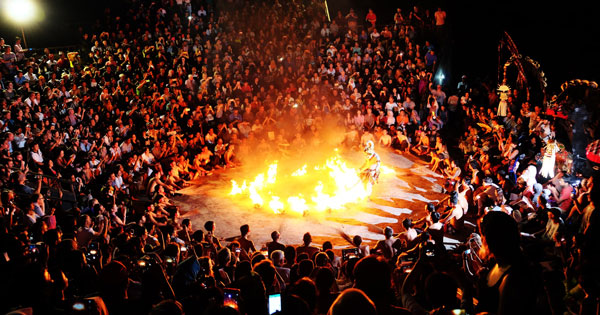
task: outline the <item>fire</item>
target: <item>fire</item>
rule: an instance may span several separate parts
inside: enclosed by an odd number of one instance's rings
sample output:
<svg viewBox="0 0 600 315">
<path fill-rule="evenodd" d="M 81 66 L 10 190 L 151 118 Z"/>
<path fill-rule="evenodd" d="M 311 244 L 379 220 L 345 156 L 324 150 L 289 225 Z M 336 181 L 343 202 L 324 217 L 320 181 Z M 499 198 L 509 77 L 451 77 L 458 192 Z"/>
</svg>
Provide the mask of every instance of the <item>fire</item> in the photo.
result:
<svg viewBox="0 0 600 315">
<path fill-rule="evenodd" d="M 294 171 L 280 171 L 278 161 L 272 162 L 268 167 L 266 172 L 258 173 L 252 181 L 244 180 L 240 186 L 235 180 L 231 180 L 231 188 L 230 195 L 247 196 L 255 207 L 266 207 L 278 214 L 287 211 L 294 213 L 303 214 L 307 211 L 327 211 L 344 209 L 347 204 L 365 201 L 371 194 L 370 188 L 361 181 L 360 173 L 358 169 L 347 166 L 337 153 L 332 157 L 328 159 L 323 163 L 316 165 L 305 164 Z M 389 174 L 394 172 L 391 168 L 384 167 L 381 174 Z"/>
</svg>

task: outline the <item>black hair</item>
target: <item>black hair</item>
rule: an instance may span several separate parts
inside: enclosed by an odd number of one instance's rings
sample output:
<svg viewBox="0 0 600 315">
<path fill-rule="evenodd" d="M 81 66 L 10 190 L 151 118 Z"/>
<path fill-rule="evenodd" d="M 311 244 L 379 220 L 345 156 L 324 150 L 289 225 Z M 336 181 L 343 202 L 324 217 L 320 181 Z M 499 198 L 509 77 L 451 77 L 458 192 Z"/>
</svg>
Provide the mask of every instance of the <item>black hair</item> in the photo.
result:
<svg viewBox="0 0 600 315">
<path fill-rule="evenodd" d="M 428 203 L 426 206 L 426 210 L 430 213 L 434 212 L 435 210 L 435 205 L 432 203 Z"/>
<path fill-rule="evenodd" d="M 249 225 L 247 224 L 245 224 L 240 227 L 240 229 L 241 235 L 244 236 L 248 234 L 250 230 Z"/>
<path fill-rule="evenodd" d="M 439 221 L 441 217 L 440 213 L 436 212 L 432 212 L 430 216 L 431 216 L 431 219 L 433 223 L 435 223 L 439 222 Z"/>
<path fill-rule="evenodd" d="M 479 224 L 482 236 L 484 236 L 489 249 L 499 263 L 512 263 L 520 254 L 520 233 L 516 221 L 506 213 L 498 211 L 490 211 L 484 216 Z"/>
</svg>

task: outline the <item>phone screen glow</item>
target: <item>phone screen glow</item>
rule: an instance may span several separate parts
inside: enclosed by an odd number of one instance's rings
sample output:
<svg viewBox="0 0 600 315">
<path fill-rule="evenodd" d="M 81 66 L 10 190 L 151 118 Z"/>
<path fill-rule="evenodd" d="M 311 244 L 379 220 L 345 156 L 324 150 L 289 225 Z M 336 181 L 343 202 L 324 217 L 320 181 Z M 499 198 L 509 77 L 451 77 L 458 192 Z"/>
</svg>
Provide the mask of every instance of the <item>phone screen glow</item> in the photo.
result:
<svg viewBox="0 0 600 315">
<path fill-rule="evenodd" d="M 269 295 L 268 305 L 269 307 L 269 314 L 273 314 L 278 311 L 281 311 L 281 295 L 279 294 L 271 294 L 273 295 Z"/>
</svg>

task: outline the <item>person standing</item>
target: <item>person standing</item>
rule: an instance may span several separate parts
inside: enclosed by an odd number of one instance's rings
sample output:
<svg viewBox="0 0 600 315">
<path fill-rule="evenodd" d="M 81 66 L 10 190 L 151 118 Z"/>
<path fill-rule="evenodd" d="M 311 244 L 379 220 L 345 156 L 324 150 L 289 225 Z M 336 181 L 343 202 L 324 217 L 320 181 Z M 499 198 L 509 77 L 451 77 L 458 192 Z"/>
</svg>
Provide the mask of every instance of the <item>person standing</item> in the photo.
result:
<svg viewBox="0 0 600 315">
<path fill-rule="evenodd" d="M 438 8 L 434 15 L 436 28 L 437 30 L 441 30 L 445 26 L 446 12 L 441 9 L 443 8 L 439 7 Z"/>
<path fill-rule="evenodd" d="M 269 258 L 271 255 L 273 251 L 279 250 L 283 251 L 285 249 L 285 245 L 279 242 L 280 234 L 278 231 L 273 231 L 271 234 L 272 242 L 267 242 L 266 246 L 268 250 Z"/>
<path fill-rule="evenodd" d="M 240 247 L 242 251 L 240 258 L 240 259 L 245 260 L 250 260 L 252 256 L 252 252 L 253 253 L 257 251 L 254 245 L 253 241 L 250 240 L 249 237 L 250 230 L 249 225 L 245 224 L 240 227 L 241 236 L 236 240 L 240 243 Z"/>
<path fill-rule="evenodd" d="M 371 24 L 370 28 L 374 28 L 376 24 L 376 15 L 373 11 L 372 9 L 369 9 L 368 13 L 365 20 Z"/>
<path fill-rule="evenodd" d="M 16 40 L 14 46 L 14 52 L 16 56 L 17 62 L 18 62 L 22 61 L 25 57 L 25 53 L 26 51 L 21 45 L 21 39 L 20 37 L 16 37 Z"/>
</svg>

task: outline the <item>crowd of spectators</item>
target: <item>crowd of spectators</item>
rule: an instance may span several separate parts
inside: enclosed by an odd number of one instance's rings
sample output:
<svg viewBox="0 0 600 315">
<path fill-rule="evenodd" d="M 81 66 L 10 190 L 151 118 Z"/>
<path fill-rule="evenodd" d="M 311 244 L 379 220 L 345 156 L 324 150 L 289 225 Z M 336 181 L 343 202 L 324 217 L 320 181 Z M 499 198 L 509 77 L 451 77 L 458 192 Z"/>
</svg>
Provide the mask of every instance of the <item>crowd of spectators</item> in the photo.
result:
<svg viewBox="0 0 600 315">
<path fill-rule="evenodd" d="M 445 11 L 415 7 L 394 12 L 392 24 L 382 24 L 375 13 L 337 12 L 329 22 L 320 1 L 131 1 L 126 1 L 127 10 L 116 13 L 108 10 L 101 28 L 83 34 L 80 48 L 61 52 L 24 50 L 18 38 L 12 46 L 0 38 L 1 136 L 0 263 L 2 312 L 30 307 L 36 313 L 187 314 L 268 314 L 270 295 L 281 294 L 282 314 L 446 314 L 487 312 L 500 314 L 595 313 L 600 295 L 600 278 L 594 266 L 598 261 L 596 200 L 599 195 L 595 177 L 581 178 L 557 165 L 555 178 L 544 178 L 538 174 L 556 125 L 541 114 L 542 105 L 532 106 L 516 91 L 500 103 L 492 91 L 463 78 L 455 89 L 435 79 L 440 48 L 447 33 Z M 371 248 L 355 235 L 350 249 L 337 253 L 329 241 L 315 248 L 310 233 L 305 234 L 301 246 L 282 245 L 276 230 L 269 244 L 253 244 L 249 225 L 240 226 L 240 237 L 226 242 L 212 220 L 199 229 L 181 216 L 173 200 L 179 190 L 205 176 L 237 166 L 256 149 L 285 157 L 322 143 L 321 131 L 331 125 L 341 128 L 344 148 L 352 151 L 372 140 L 380 149 L 422 160 L 444 177 L 445 200 L 427 206 L 424 218 L 405 218 L 399 235 L 390 226 L 383 230 L 384 239 Z M 459 246 L 445 246 L 445 236 L 461 240 Z"/>
</svg>

